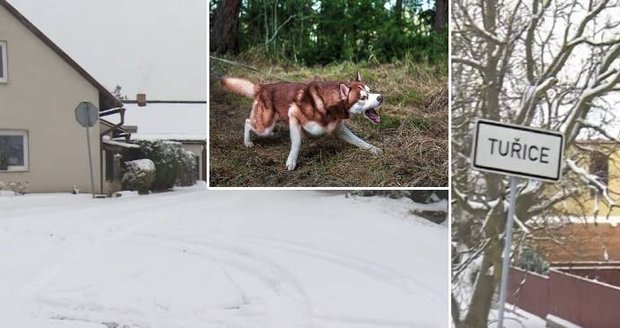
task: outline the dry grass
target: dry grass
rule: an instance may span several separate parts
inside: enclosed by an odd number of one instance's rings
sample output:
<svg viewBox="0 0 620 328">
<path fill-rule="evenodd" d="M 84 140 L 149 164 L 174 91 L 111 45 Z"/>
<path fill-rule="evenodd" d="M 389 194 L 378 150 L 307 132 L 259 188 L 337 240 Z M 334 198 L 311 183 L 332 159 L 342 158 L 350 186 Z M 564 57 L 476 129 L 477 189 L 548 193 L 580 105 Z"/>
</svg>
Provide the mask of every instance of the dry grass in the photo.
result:
<svg viewBox="0 0 620 328">
<path fill-rule="evenodd" d="M 261 74 L 246 69 L 221 65 L 212 60 L 210 94 L 210 185 L 220 187 L 298 187 L 446 187 L 448 182 L 448 104 L 446 68 L 407 64 L 396 64 L 368 66 L 355 66 L 349 63 L 319 68 L 288 67 L 249 58 L 242 58 L 237 60 L 292 81 L 306 81 L 317 78 L 328 80 L 349 80 L 358 68 L 373 91 L 384 93 L 387 102 L 380 111 L 382 123 L 376 127 L 363 117 L 357 117 L 348 124 L 355 134 L 384 150 L 383 156 L 376 156 L 356 148 L 332 136 L 306 139 L 303 143 L 297 170 L 290 172 L 286 170 L 285 163 L 290 147 L 290 140 L 286 124 L 278 123 L 273 136 L 268 138 L 257 138 L 252 136 L 255 146 L 249 149 L 243 146 L 243 125 L 251 106 L 251 100 L 222 91 L 214 75 L 223 74 L 247 78 L 253 81 L 276 81 Z"/>
</svg>

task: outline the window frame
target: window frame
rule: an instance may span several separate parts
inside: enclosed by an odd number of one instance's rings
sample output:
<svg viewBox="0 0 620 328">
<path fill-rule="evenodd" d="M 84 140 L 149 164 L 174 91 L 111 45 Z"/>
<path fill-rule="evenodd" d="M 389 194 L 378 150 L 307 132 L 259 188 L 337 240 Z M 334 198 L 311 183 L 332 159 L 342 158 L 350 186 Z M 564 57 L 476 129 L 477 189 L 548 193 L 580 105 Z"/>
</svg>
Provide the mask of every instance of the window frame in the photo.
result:
<svg viewBox="0 0 620 328">
<path fill-rule="evenodd" d="M 2 65 L 2 75 L 0 75 L 0 83 L 8 83 L 8 60 L 7 41 L 1 40 L 0 40 L 0 65 Z"/>
<path fill-rule="evenodd" d="M 0 136 L 21 136 L 24 138 L 23 147 L 24 165 L 19 166 L 13 165 L 9 165 L 6 170 L 0 170 L 0 173 L 15 172 L 28 172 L 30 169 L 29 164 L 29 131 L 22 129 L 0 129 Z"/>
<path fill-rule="evenodd" d="M 590 162 L 589 163 L 588 173 L 595 175 L 601 184 L 608 188 L 609 186 L 609 182 L 610 172 L 609 167 L 610 155 L 602 152 L 593 152 L 589 157 Z M 593 197 L 600 192 L 598 189 L 591 189 L 590 193 Z"/>
</svg>

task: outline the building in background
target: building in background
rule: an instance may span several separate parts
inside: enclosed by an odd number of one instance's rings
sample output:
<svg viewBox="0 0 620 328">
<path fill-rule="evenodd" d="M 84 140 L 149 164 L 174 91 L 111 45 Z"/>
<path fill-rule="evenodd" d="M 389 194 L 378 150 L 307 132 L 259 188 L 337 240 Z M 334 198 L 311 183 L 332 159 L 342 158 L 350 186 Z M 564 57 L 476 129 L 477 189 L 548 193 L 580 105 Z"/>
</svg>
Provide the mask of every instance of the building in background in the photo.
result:
<svg viewBox="0 0 620 328">
<path fill-rule="evenodd" d="M 82 101 L 90 101 L 102 111 L 121 107 L 122 103 L 17 10 L 5 1 L 0 1 L 0 180 L 6 184 L 13 182 L 28 182 L 30 192 L 56 192 L 71 191 L 74 185 L 84 192 L 91 191 L 85 130 L 75 120 L 74 108 Z M 105 192 L 102 166 L 98 165 L 102 156 L 100 137 L 101 124 L 97 123 L 90 131 L 95 177 L 95 192 Z"/>
<path fill-rule="evenodd" d="M 206 133 L 207 107 L 205 101 L 166 101 L 148 100 L 144 106 L 139 106 L 136 101 L 124 101 L 124 121 L 120 122 L 118 116 L 112 116 L 110 123 L 120 126 L 120 130 L 130 134 L 126 141 L 148 140 L 153 141 L 159 140 L 179 142 L 185 150 L 192 152 L 197 156 L 198 168 L 197 176 L 199 180 L 206 180 L 206 144 L 207 138 Z M 116 137 L 114 141 L 123 141 Z"/>
<path fill-rule="evenodd" d="M 197 156 L 198 179 L 206 180 L 206 101 L 149 101 L 147 106 L 141 107 L 134 102 L 121 102 L 119 95 L 109 91 L 9 3 L 0 0 L 0 183 L 6 185 L 13 183 L 28 183 L 27 192 L 71 192 L 76 188 L 83 192 L 91 192 L 86 131 L 75 121 L 75 108 L 82 101 L 89 101 L 99 108 L 100 118 L 96 125 L 89 129 L 95 179 L 94 193 L 110 194 L 120 189 L 122 154 L 128 152 L 139 153 L 139 146 L 132 142 L 139 140 L 163 140 L 180 142 L 185 150 L 190 151 Z"/>
</svg>

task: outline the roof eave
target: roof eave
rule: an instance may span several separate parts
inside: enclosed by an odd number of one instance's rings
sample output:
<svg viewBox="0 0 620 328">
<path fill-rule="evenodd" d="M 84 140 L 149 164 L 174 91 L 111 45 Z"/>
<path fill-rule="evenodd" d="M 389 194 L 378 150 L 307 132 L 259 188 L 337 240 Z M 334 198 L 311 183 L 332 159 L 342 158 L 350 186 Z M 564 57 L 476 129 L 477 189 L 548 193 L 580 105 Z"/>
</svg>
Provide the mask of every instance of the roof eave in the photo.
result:
<svg viewBox="0 0 620 328">
<path fill-rule="evenodd" d="M 116 107 L 122 107 L 122 103 L 109 91 L 75 61 L 31 22 L 6 0 L 0 0 L 0 4 L 10 13 L 25 26 L 36 36 L 48 46 L 68 64 L 80 74 L 84 78 L 99 91 L 99 110 L 104 110 Z"/>
</svg>

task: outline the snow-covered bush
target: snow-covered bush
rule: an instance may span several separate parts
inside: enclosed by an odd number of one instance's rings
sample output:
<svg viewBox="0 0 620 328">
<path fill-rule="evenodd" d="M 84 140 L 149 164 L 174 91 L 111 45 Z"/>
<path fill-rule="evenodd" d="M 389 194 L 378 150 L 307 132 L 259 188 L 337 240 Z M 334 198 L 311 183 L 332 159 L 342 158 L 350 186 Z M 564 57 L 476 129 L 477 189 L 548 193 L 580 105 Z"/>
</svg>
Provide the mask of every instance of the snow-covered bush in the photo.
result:
<svg viewBox="0 0 620 328">
<path fill-rule="evenodd" d="M 169 189 L 177 185 L 191 185 L 195 183 L 195 178 L 191 177 L 195 171 L 195 155 L 183 149 L 181 144 L 177 142 L 165 141 L 138 141 L 144 156 L 154 162 L 156 168 L 155 177 L 152 187 L 153 190 L 164 190 Z"/>
<path fill-rule="evenodd" d="M 197 166 L 197 155 L 189 151 L 182 149 L 183 153 L 181 154 L 182 164 L 182 171 L 177 184 L 181 186 L 190 186 L 195 184 L 197 179 L 196 173 L 198 169 Z"/>
<path fill-rule="evenodd" d="M 136 190 L 140 194 L 148 194 L 155 180 L 156 172 L 156 167 L 152 160 L 148 159 L 139 159 L 137 160 L 125 162 L 125 171 L 121 180 L 124 189 L 131 190 Z"/>
<path fill-rule="evenodd" d="M 25 195 L 28 191 L 29 182 L 27 181 L 20 181 L 16 182 L 12 182 L 8 183 L 8 186 L 11 191 L 16 195 Z"/>
</svg>

